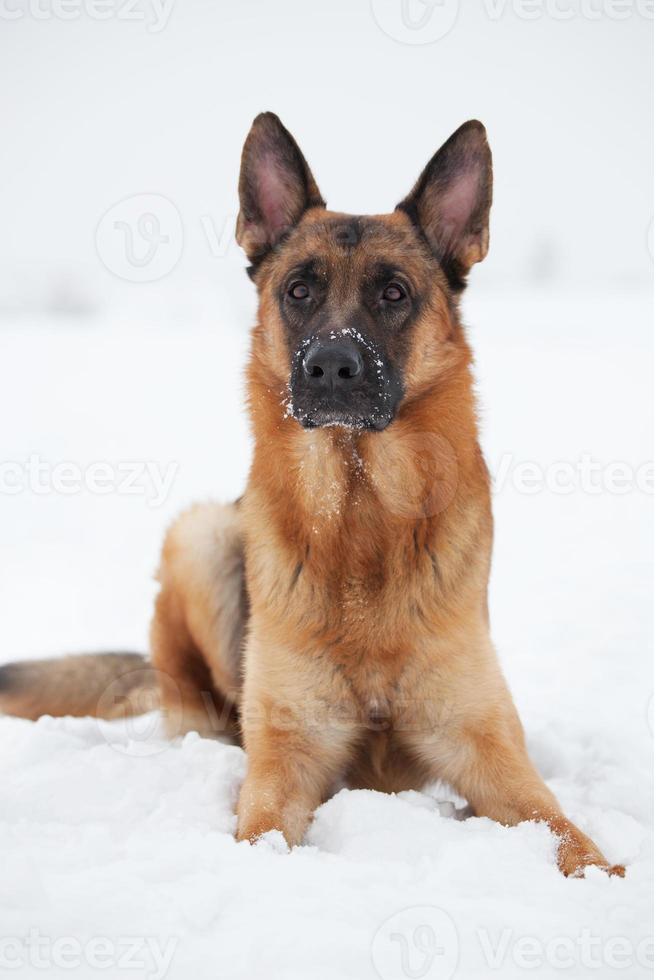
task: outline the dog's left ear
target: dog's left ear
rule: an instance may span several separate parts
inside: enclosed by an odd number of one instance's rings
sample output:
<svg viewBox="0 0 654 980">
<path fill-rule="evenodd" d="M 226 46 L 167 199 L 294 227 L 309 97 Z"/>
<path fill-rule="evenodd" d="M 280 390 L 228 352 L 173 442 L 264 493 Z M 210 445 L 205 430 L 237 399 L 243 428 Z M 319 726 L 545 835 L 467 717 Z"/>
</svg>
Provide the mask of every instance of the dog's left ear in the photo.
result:
<svg viewBox="0 0 654 980">
<path fill-rule="evenodd" d="M 255 118 L 243 148 L 239 185 L 240 209 L 237 221 L 236 239 L 254 264 L 295 225 L 309 207 L 325 205 L 310 169 L 295 140 L 274 113 L 264 112 Z"/>
<path fill-rule="evenodd" d="M 486 257 L 489 240 L 489 215 L 492 199 L 492 158 L 484 126 L 475 119 L 462 125 L 437 152 L 424 170 L 410 194 L 396 207 L 406 212 L 423 233 L 454 288 L 462 288 L 471 266 Z"/>
</svg>

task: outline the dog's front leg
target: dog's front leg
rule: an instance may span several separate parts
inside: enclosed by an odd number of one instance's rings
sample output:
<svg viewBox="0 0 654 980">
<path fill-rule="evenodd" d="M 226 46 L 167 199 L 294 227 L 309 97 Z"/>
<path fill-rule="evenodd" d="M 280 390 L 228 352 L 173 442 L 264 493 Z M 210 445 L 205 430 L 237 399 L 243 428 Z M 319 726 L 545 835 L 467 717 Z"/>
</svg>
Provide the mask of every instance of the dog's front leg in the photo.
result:
<svg viewBox="0 0 654 980">
<path fill-rule="evenodd" d="M 582 876 L 586 866 L 597 865 L 611 874 L 624 876 L 624 866 L 610 864 L 596 845 L 564 815 L 555 797 L 547 787 L 528 756 L 521 724 L 509 692 L 494 661 L 494 655 L 489 647 L 488 657 L 476 661 L 468 683 L 457 682 L 451 689 L 441 682 L 440 687 L 434 686 L 434 698 L 443 697 L 442 724 L 409 734 L 410 747 L 429 765 L 434 778 L 443 779 L 468 800 L 476 816 L 486 816 L 510 827 L 526 820 L 546 822 L 559 840 L 557 859 L 559 868 L 565 875 Z M 427 674 L 423 689 L 430 688 Z M 459 665 L 465 667 L 465 652 Z"/>
<path fill-rule="evenodd" d="M 271 650 L 251 639 L 246 656 L 246 676 L 241 711 L 244 744 L 248 758 L 248 771 L 239 797 L 237 839 L 255 840 L 271 829 L 281 831 L 290 847 L 301 842 L 313 812 L 326 796 L 346 766 L 359 730 L 357 722 L 346 692 L 340 687 L 338 678 L 308 655 L 302 656 L 287 650 Z"/>
<path fill-rule="evenodd" d="M 326 741 L 301 731 L 292 733 L 279 731 L 272 726 L 265 726 L 253 737 L 251 732 L 247 738 L 248 752 L 248 771 L 239 796 L 237 839 L 254 841 L 269 830 L 280 830 L 290 847 L 301 843 L 314 810 L 320 805 L 343 767 L 350 742 L 342 739 Z"/>
<path fill-rule="evenodd" d="M 594 865 L 606 870 L 609 874 L 624 875 L 624 867 L 617 865 L 611 865 L 593 841 L 575 826 L 563 813 L 556 799 L 547 787 L 530 760 L 522 741 L 522 737 L 508 733 L 504 725 L 489 726 L 463 740 L 458 753 L 453 751 L 449 764 L 449 779 L 456 790 L 466 797 L 476 815 L 489 817 L 510 827 L 524 821 L 545 821 L 558 839 L 557 861 L 559 868 L 565 875 L 582 876 L 587 866 Z"/>
</svg>

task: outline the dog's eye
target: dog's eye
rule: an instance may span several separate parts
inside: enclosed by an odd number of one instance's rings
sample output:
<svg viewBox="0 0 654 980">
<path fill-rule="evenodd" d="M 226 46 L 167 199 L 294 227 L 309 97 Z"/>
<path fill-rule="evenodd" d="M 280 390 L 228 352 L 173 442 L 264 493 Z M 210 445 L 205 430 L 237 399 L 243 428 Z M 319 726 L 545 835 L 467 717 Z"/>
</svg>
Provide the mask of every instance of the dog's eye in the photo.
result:
<svg viewBox="0 0 654 980">
<path fill-rule="evenodd" d="M 386 286 L 382 294 L 382 298 L 388 302 L 395 303 L 405 298 L 406 294 L 405 290 L 397 283 L 391 283 Z"/>
<path fill-rule="evenodd" d="M 291 284 L 288 290 L 288 295 L 295 300 L 302 300 L 309 297 L 309 289 L 306 283 L 297 281 Z"/>
</svg>

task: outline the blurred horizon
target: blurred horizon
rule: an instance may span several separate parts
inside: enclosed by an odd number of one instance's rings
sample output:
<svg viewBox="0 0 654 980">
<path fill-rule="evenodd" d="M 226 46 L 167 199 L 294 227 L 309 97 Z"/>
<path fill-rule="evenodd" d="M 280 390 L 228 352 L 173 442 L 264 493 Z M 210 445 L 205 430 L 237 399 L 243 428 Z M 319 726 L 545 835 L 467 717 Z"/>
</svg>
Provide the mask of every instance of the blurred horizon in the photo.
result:
<svg viewBox="0 0 654 980">
<path fill-rule="evenodd" d="M 587 5 L 568 0 L 571 15 L 528 18 L 519 3 L 463 5 L 451 0 L 403 0 L 414 26 L 393 28 L 401 0 L 318 0 L 309 10 L 297 0 L 248 0 L 212 5 L 202 0 L 170 0 L 164 9 L 139 0 L 140 19 L 122 19 L 121 0 L 109 0 L 114 15 L 99 22 L 81 2 L 76 19 L 33 16 L 27 0 L 14 0 L 19 17 L 4 20 L 0 37 L 0 76 L 4 83 L 0 164 L 0 321 L 45 313 L 86 317 L 131 311 L 158 319 L 202 320 L 227 307 L 236 320 L 253 308 L 245 261 L 233 239 L 240 148 L 255 113 L 274 109 L 298 139 L 331 208 L 359 213 L 388 211 L 401 199 L 435 150 L 462 121 L 474 116 L 485 122 L 494 154 L 495 192 L 489 257 L 472 275 L 473 287 L 484 292 L 507 288 L 639 290 L 654 285 L 654 263 L 647 237 L 654 216 L 652 106 L 650 37 L 654 27 L 635 3 L 622 20 L 605 13 L 589 18 Z M 160 226 L 133 227 L 135 248 L 147 249 L 149 235 L 167 235 L 169 219 L 175 226 L 171 270 L 153 270 L 154 282 L 121 280 L 106 250 L 128 245 L 129 217 L 116 232 L 123 202 L 152 197 L 163 210 Z M 443 37 L 426 43 L 415 24 L 433 25 L 448 9 L 457 16 Z M 98 239 L 99 226 L 119 237 L 113 243 Z"/>
</svg>

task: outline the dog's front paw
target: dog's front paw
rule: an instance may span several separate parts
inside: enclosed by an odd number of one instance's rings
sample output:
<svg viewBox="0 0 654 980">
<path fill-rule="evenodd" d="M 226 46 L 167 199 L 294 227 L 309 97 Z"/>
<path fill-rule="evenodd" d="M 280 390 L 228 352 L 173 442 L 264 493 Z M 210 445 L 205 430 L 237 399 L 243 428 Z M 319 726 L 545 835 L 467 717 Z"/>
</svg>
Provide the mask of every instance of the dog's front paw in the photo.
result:
<svg viewBox="0 0 654 980">
<path fill-rule="evenodd" d="M 239 819 L 236 835 L 236 841 L 248 841 L 252 844 L 256 843 L 262 839 L 265 835 L 273 833 L 282 833 L 279 829 L 281 823 L 269 814 L 263 814 L 261 815 L 248 815 L 249 819 Z"/>
<path fill-rule="evenodd" d="M 561 838 L 561 842 L 558 849 L 557 861 L 560 871 L 567 877 L 584 877 L 586 868 L 592 866 L 599 867 L 610 876 L 625 877 L 625 866 L 616 864 L 610 864 L 596 846 L 590 840 L 583 835 L 564 834 Z"/>
</svg>

